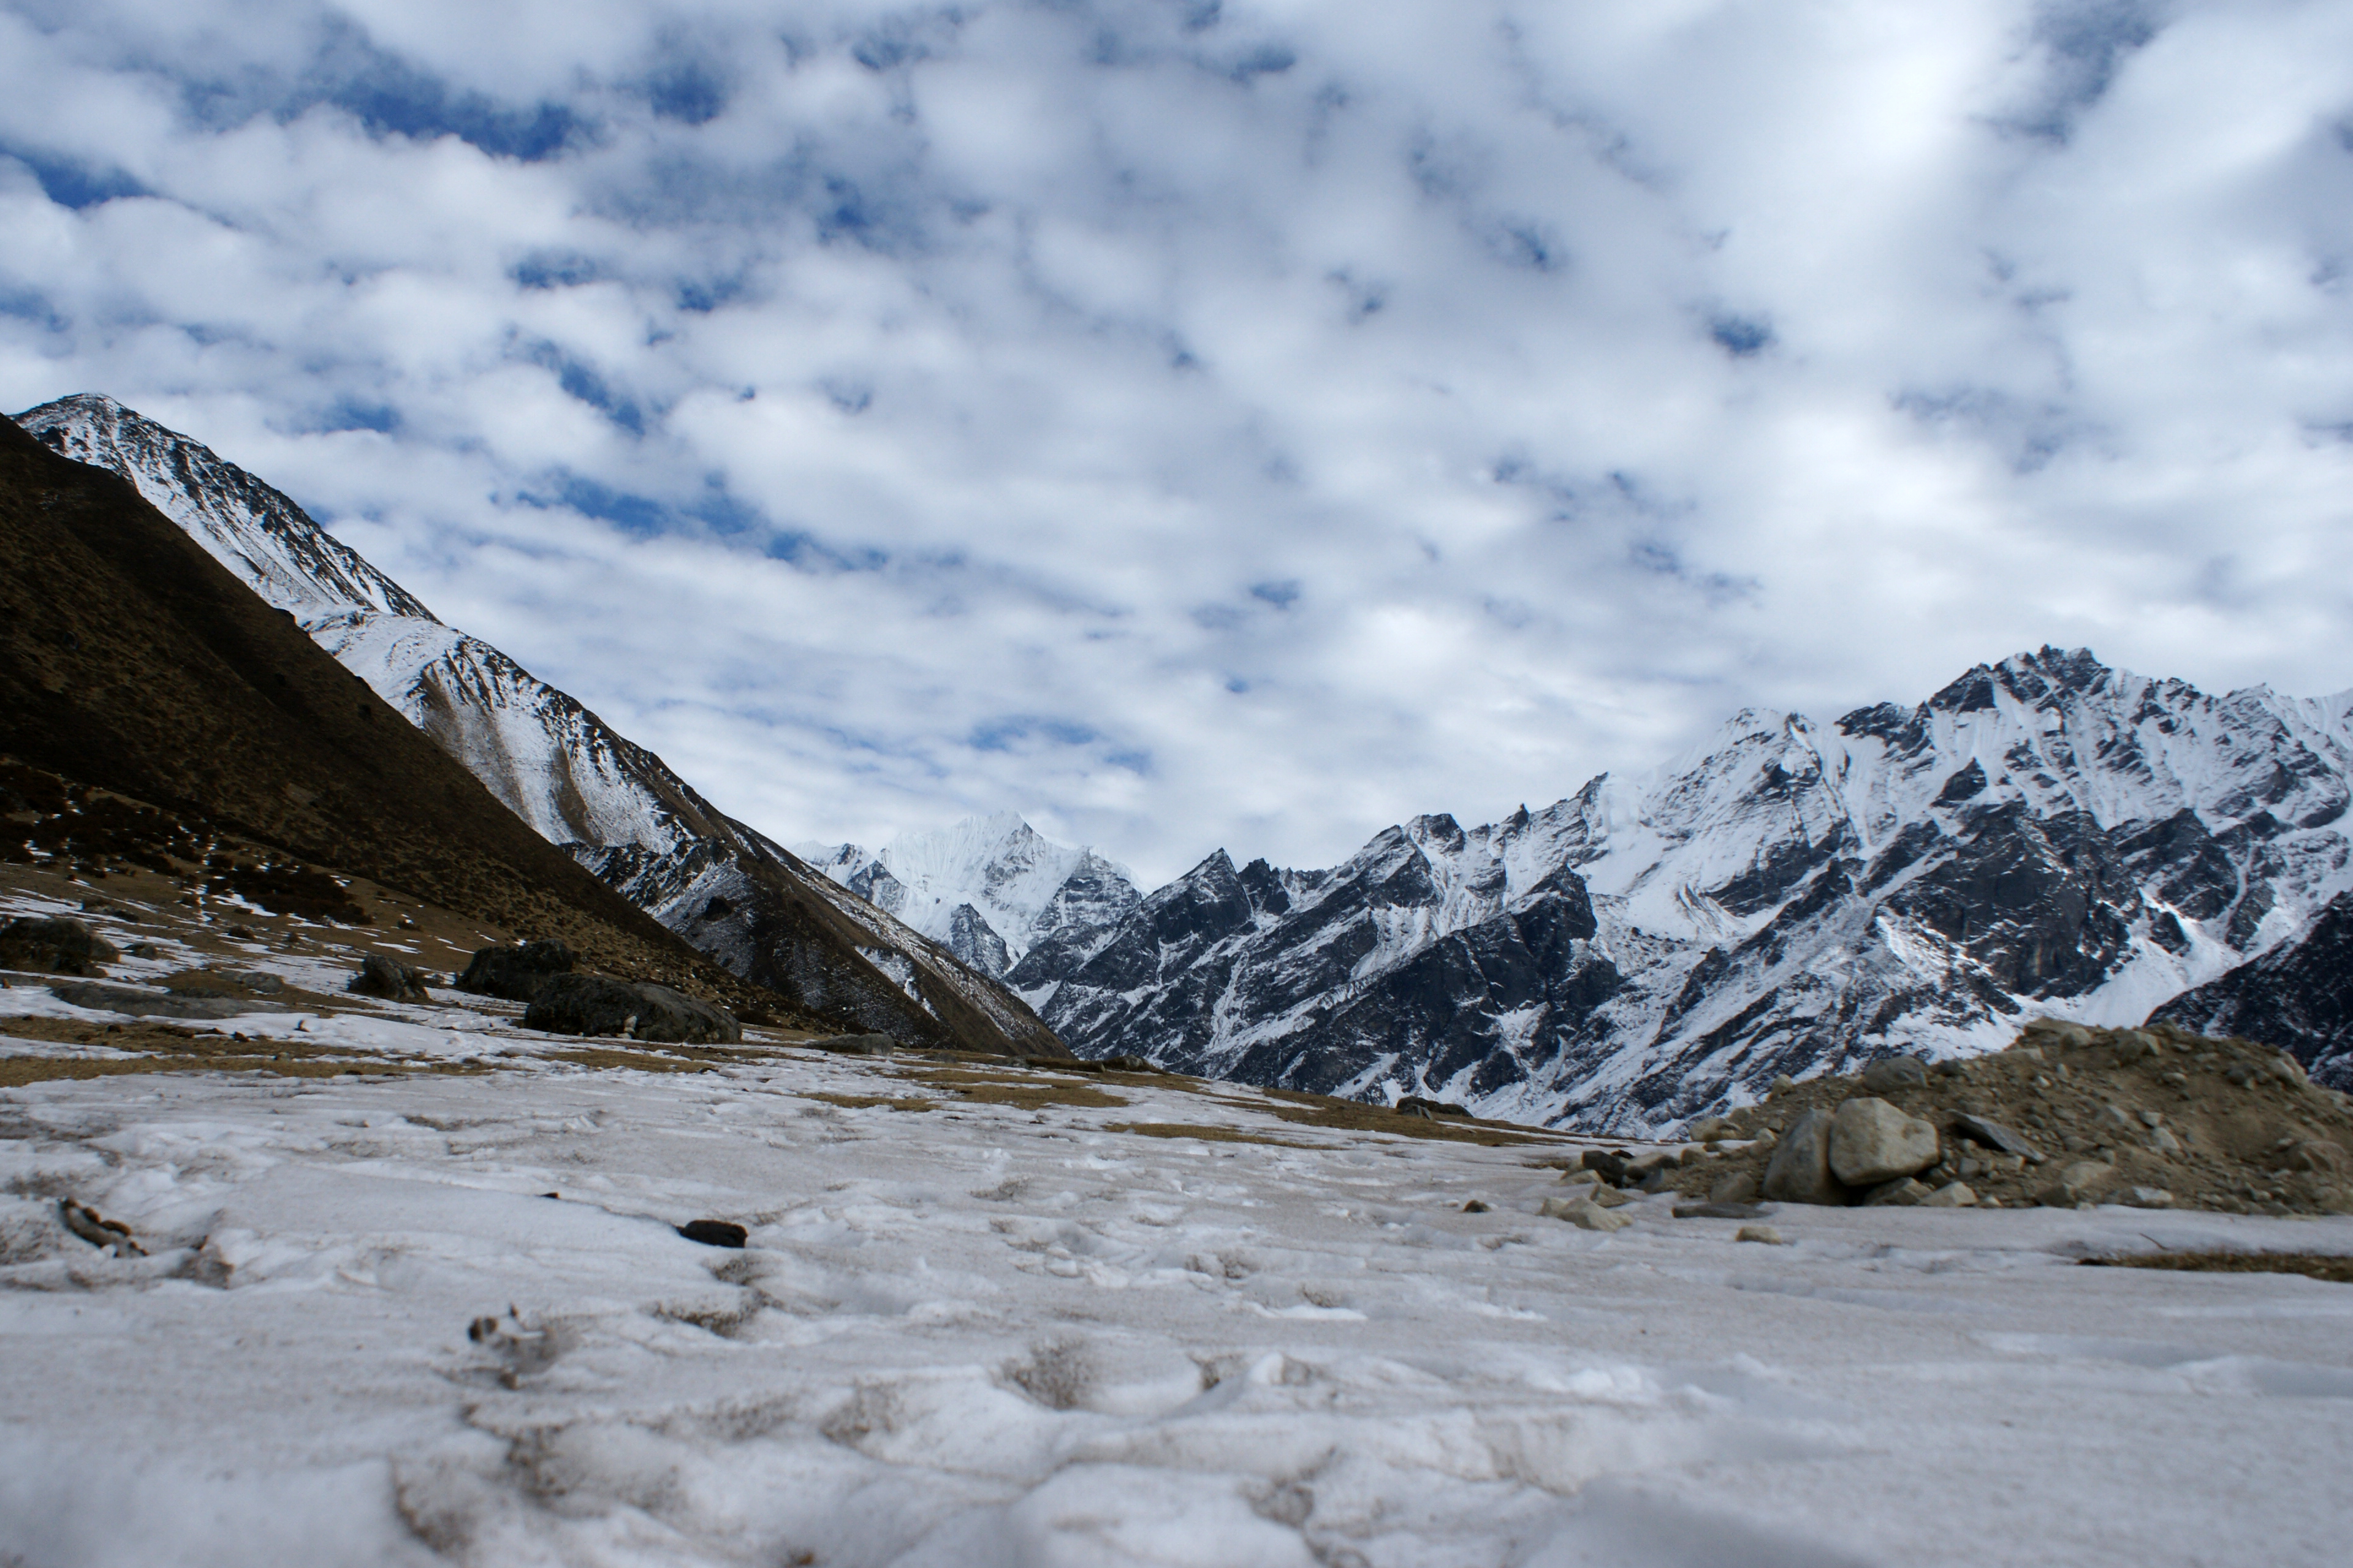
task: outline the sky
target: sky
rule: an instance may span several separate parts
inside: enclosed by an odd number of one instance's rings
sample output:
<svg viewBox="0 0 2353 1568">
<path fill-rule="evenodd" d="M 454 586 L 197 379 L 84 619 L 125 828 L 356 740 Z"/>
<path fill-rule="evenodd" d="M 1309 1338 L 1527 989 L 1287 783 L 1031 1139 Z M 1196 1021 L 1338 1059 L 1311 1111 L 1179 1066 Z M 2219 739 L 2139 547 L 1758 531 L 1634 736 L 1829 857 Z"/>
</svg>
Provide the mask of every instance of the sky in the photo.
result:
<svg viewBox="0 0 2353 1568">
<path fill-rule="evenodd" d="M 2353 682 L 2353 3 L 2012 3 L 992 0 L 946 5 L 609 0 L 0 0 L 0 407 L 104 391 L 271 481 L 431 605 L 654 749 L 723 808 L 782 839 L 864 842 L 1008 809 L 1161 881 L 1213 850 L 1318 867 L 1421 811 L 1484 821 L 1698 744 L 1743 706 L 1832 717 L 1874 700 L 1918 701 L 1973 665 L 2052 643 L 2217 690 L 2260 683 L 2309 696 Z"/>
</svg>

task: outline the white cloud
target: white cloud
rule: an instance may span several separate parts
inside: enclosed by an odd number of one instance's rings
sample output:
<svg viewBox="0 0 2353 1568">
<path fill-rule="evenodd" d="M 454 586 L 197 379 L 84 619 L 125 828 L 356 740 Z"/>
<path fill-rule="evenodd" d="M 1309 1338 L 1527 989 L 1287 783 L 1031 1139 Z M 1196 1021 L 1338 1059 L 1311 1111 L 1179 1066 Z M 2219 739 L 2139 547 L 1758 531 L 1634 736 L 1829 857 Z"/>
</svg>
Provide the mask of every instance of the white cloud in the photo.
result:
<svg viewBox="0 0 2353 1568">
<path fill-rule="evenodd" d="M 1923 695 L 1969 664 L 2051 640 L 2211 686 L 2347 687 L 2353 420 L 2353 16 L 2333 4 L 1651 5 L 227 5 L 92 0 L 0 15 L 0 399 L 105 389 L 288 489 L 450 620 L 501 645 L 781 838 L 860 837 L 1007 807 L 1163 876 L 1212 847 L 1321 864 L 1413 811 L 1487 816 L 1666 755 L 1746 703 L 1816 711 Z"/>
</svg>

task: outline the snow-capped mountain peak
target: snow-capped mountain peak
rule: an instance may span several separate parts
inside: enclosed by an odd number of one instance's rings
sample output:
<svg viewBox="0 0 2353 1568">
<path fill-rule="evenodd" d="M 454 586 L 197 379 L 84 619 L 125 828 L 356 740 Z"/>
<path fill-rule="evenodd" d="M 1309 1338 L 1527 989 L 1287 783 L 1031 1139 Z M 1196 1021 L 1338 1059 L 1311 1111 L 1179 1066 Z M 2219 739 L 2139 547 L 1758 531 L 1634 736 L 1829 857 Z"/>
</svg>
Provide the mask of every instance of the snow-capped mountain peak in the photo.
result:
<svg viewBox="0 0 2353 1568">
<path fill-rule="evenodd" d="M 1017 813 L 966 818 L 942 829 L 902 835 L 876 854 L 851 844 L 795 846 L 792 853 L 927 936 L 947 944 L 959 959 L 1001 976 L 1036 946 L 1073 930 L 1099 928 L 1124 914 L 1139 898 L 1127 872 L 1088 848 L 1060 846 L 1039 834 Z"/>
</svg>

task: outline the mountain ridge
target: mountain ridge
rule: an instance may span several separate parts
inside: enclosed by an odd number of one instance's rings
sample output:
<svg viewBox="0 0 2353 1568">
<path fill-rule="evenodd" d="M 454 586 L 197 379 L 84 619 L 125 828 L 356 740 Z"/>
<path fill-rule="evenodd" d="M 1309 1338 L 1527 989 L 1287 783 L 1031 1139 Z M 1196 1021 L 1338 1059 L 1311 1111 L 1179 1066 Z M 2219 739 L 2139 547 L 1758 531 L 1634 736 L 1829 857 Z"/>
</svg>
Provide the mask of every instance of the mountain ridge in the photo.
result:
<svg viewBox="0 0 2353 1568">
<path fill-rule="evenodd" d="M 15 423 L 51 452 L 114 474 L 463 766 L 536 834 L 736 974 L 852 1027 L 879 1030 L 915 1042 L 1003 1053 L 1064 1054 L 1061 1044 L 1024 1003 L 948 952 L 807 868 L 778 845 L 723 815 L 649 751 L 619 735 L 584 705 L 536 679 L 497 649 L 438 620 L 419 600 L 330 535 L 290 499 L 202 446 L 99 394 L 81 394 L 26 410 Z M 715 897 L 727 904 L 725 918 L 704 918 Z"/>
</svg>

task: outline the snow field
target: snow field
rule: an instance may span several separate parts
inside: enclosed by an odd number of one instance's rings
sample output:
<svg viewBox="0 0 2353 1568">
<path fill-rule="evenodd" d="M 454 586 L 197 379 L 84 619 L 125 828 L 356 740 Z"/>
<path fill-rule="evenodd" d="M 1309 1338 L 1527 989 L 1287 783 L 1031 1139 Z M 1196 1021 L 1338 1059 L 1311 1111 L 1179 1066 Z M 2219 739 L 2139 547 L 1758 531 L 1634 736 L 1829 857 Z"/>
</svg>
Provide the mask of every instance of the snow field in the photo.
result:
<svg viewBox="0 0 2353 1568">
<path fill-rule="evenodd" d="M 1787 1247 L 1734 1243 L 1730 1222 L 1672 1220 L 1659 1199 L 1609 1237 L 1535 1215 L 1557 1174 L 1529 1163 L 1541 1152 L 1310 1129 L 1273 1121 L 1249 1092 L 1117 1086 L 1128 1106 L 1019 1108 L 936 1095 L 928 1112 L 818 1100 L 915 1097 L 911 1065 L 796 1054 L 719 1073 L 586 1072 L 525 1057 L 493 1076 L 324 1080 L 179 1074 L 31 1083 L 0 1096 L 0 1547 L 22 1564 L 1022 1564 L 2315 1563 L 2337 1561 L 2353 1419 L 2353 1289 L 2293 1277 L 2074 1268 L 2084 1250 L 2233 1245 L 2353 1251 L 2353 1223 L 2128 1212 L 1778 1211 Z M 57 1226 L 55 1199 L 69 1194 L 134 1227 L 152 1256 L 109 1258 Z M 671 1226 L 708 1215 L 751 1227 L 744 1251 L 695 1246 Z M 449 1028 L 350 1016 L 305 1023 L 433 1036 Z M 1196 1125 L 1254 1142 L 1112 1131 L 1132 1123 Z"/>
</svg>

